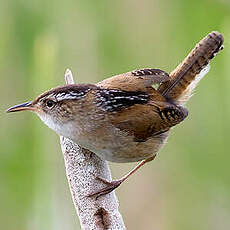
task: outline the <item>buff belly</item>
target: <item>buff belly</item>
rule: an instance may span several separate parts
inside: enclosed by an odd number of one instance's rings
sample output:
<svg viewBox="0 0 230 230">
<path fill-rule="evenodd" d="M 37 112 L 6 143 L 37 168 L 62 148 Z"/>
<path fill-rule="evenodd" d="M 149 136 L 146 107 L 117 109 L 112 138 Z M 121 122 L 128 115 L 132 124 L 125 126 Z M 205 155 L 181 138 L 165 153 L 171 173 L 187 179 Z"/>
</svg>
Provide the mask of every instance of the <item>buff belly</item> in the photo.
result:
<svg viewBox="0 0 230 230">
<path fill-rule="evenodd" d="M 159 135 L 148 138 L 145 142 L 136 142 L 132 140 L 135 139 L 131 136 L 125 137 L 123 136 L 118 138 L 114 138 L 109 141 L 105 141 L 101 140 L 101 144 L 99 145 L 93 145 L 91 144 L 85 147 L 90 150 L 96 154 L 101 158 L 107 161 L 122 163 L 135 162 L 146 159 L 154 155 L 156 155 L 163 146 L 167 140 L 168 134 L 170 132 L 166 132 Z M 98 140 L 95 142 L 93 143 L 98 143 Z"/>
</svg>

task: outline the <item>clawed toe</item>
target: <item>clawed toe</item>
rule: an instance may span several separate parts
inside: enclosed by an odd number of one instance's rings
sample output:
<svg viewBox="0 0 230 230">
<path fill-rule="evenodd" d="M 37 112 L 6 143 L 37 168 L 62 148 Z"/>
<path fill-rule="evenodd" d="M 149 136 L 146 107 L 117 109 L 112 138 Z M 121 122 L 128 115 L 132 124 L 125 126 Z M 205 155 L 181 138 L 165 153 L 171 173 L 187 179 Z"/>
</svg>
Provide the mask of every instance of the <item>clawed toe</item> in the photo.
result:
<svg viewBox="0 0 230 230">
<path fill-rule="evenodd" d="M 100 177 L 96 177 L 96 179 L 102 182 L 107 186 L 95 192 L 93 192 L 87 196 L 89 197 L 96 196 L 96 199 L 101 196 L 104 195 L 105 195 L 111 192 L 115 189 L 130 176 L 134 173 L 146 163 L 153 160 L 156 156 L 156 155 L 153 156 L 141 161 L 138 165 L 127 174 L 120 179 L 119 180 L 115 180 L 110 182 Z"/>
<path fill-rule="evenodd" d="M 115 189 L 121 184 L 123 180 L 115 180 L 110 182 L 102 178 L 98 177 L 95 178 L 99 180 L 102 182 L 107 186 L 103 188 L 98 190 L 98 191 L 92 193 L 87 196 L 90 197 L 95 196 L 97 200 L 100 196 L 105 195 L 111 192 Z"/>
</svg>

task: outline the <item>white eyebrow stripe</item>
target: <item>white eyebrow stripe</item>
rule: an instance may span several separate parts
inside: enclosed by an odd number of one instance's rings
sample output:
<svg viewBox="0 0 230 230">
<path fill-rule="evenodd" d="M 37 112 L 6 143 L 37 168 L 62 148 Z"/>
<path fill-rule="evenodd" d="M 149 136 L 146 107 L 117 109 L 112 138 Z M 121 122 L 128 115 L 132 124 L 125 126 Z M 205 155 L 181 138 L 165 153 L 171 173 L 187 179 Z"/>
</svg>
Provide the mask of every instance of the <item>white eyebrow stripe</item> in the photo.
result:
<svg viewBox="0 0 230 230">
<path fill-rule="evenodd" d="M 75 91 L 64 92 L 58 93 L 54 93 L 50 95 L 50 98 L 54 98 L 56 101 L 69 100 L 75 100 L 83 98 L 90 90 L 91 89 L 86 90 L 77 92 Z"/>
<path fill-rule="evenodd" d="M 76 95 L 66 94 L 62 95 L 57 95 L 56 97 L 57 101 L 59 101 L 71 99 L 76 99 L 80 98 Z"/>
</svg>

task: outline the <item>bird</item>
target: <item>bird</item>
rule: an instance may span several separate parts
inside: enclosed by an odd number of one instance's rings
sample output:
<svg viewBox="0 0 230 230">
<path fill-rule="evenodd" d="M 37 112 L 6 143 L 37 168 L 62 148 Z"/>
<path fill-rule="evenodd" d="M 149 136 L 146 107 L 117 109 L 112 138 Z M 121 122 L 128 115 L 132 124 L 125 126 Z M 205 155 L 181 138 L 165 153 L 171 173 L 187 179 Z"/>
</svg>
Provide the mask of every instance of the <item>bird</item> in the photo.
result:
<svg viewBox="0 0 230 230">
<path fill-rule="evenodd" d="M 96 84 L 73 84 L 57 87 L 49 90 L 39 96 L 34 100 L 14 106 L 8 109 L 7 112 L 25 111 L 26 110 L 34 112 L 46 125 L 60 135 L 70 139 L 77 144 L 84 148 L 89 150 L 97 155 L 104 160 L 118 163 L 135 162 L 141 161 L 135 168 L 119 180 L 115 180 L 110 182 L 96 176 L 96 178 L 105 183 L 106 187 L 90 194 L 92 196 L 100 196 L 111 192 L 130 176 L 146 163 L 154 159 L 167 140 L 172 128 L 182 122 L 188 115 L 188 111 L 184 106 L 192 94 L 193 90 L 201 79 L 209 71 L 209 62 L 219 51 L 223 49 L 223 35 L 218 32 L 213 31 L 200 41 L 179 66 L 170 74 L 160 69 L 146 68 L 135 70 L 108 78 Z"/>
</svg>

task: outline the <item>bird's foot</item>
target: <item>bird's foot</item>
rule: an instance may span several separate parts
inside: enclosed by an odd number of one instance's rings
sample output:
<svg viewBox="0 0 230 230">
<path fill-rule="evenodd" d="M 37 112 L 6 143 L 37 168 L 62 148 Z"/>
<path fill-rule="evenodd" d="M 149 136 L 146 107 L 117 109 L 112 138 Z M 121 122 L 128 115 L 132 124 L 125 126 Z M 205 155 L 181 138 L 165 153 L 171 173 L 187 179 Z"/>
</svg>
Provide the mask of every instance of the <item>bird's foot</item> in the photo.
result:
<svg viewBox="0 0 230 230">
<path fill-rule="evenodd" d="M 119 180 L 115 180 L 110 182 L 102 178 L 98 177 L 96 177 L 96 179 L 102 182 L 107 186 L 103 188 L 98 190 L 98 191 L 92 193 L 87 196 L 89 197 L 96 196 L 96 199 L 103 195 L 105 195 L 111 192 L 119 186 L 123 182 L 133 174 L 146 163 L 155 159 L 156 155 L 155 155 L 143 160 L 134 168 L 127 174 L 120 179 Z"/>
<path fill-rule="evenodd" d="M 97 200 L 100 196 L 105 195 L 111 192 L 119 186 L 120 186 L 120 185 L 123 181 L 123 179 L 117 180 L 112 181 L 110 182 L 102 178 L 98 177 L 96 177 L 96 179 L 102 182 L 107 186 L 103 188 L 89 194 L 88 196 L 90 197 L 95 196 Z"/>
</svg>

